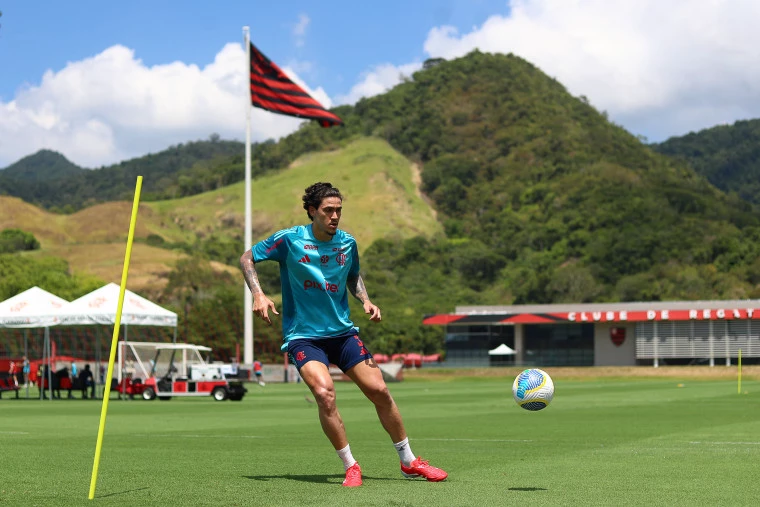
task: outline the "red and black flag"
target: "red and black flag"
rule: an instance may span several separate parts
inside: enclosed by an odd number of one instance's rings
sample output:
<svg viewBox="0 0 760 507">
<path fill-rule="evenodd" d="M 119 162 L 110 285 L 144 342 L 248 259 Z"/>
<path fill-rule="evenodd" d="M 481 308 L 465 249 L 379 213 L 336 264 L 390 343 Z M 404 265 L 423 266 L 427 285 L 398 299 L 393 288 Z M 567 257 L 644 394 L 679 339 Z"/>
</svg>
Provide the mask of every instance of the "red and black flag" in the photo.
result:
<svg viewBox="0 0 760 507">
<path fill-rule="evenodd" d="M 324 127 L 343 124 L 342 120 L 336 115 L 327 110 L 304 90 L 290 79 L 275 63 L 271 61 L 251 43 L 250 48 L 250 85 L 252 105 L 273 112 L 317 121 Z"/>
</svg>

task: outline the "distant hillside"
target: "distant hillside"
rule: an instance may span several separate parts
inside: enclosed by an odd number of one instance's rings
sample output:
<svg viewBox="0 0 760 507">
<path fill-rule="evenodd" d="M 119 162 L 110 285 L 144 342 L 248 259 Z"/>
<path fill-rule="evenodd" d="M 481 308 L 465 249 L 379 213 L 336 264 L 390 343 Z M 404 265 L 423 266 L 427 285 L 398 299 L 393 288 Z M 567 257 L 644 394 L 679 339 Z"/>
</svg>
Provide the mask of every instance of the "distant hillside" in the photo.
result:
<svg viewBox="0 0 760 507">
<path fill-rule="evenodd" d="M 662 143 L 652 145 L 653 149 L 664 154 L 682 159 L 716 186 L 724 191 L 737 193 L 742 199 L 760 205 L 760 120 L 749 120 L 747 121 L 738 121 L 732 125 L 723 125 L 691 133 L 684 136 L 671 138 Z"/>
<path fill-rule="evenodd" d="M 84 170 L 71 162 L 58 152 L 47 150 L 42 150 L 32 155 L 25 157 L 4 169 L 0 174 L 3 179 L 9 179 L 26 182 L 35 182 L 54 179 L 59 179 L 75 177 L 79 176 Z"/>
<path fill-rule="evenodd" d="M 299 160 L 286 170 L 254 180 L 252 205 L 253 211 L 254 240 L 259 240 L 278 229 L 309 222 L 300 202 L 304 188 L 316 181 L 332 181 L 346 195 L 343 228 L 357 237 L 361 249 L 366 248 L 380 237 L 406 238 L 417 235 L 432 236 L 442 231 L 431 209 L 420 196 L 418 175 L 412 165 L 383 141 L 376 139 L 362 139 L 334 152 L 310 155 Z M 130 269 L 130 287 L 154 291 L 165 283 L 166 275 L 187 250 L 200 250 L 206 245 L 230 244 L 232 261 L 226 269 L 237 273 L 236 261 L 244 249 L 244 185 L 240 183 L 219 190 L 181 199 L 155 202 L 141 202 L 135 233 L 136 239 Z M 19 228 L 35 235 L 42 245 L 41 251 L 30 254 L 59 256 L 67 260 L 74 271 L 88 273 L 118 283 L 120 279 L 130 217 L 131 200 L 99 204 L 69 215 L 53 214 L 15 198 L 0 197 L 0 229 Z M 174 248 L 183 244 L 189 248 Z M 149 237 L 155 240 L 146 244 Z"/>
<path fill-rule="evenodd" d="M 304 187 L 317 180 L 329 180 L 346 192 L 344 227 L 360 239 L 363 276 L 374 301 L 383 308 L 383 322 L 362 328 L 363 336 L 379 352 L 441 350 L 442 330 L 420 324 L 425 313 L 450 312 L 456 305 L 573 302 L 738 299 L 760 298 L 760 218 L 747 202 L 721 191 L 683 161 L 656 152 L 595 109 L 584 97 L 576 97 L 533 65 L 513 55 L 484 54 L 477 51 L 453 61 L 426 61 L 424 68 L 387 93 L 336 109 L 346 127 L 325 129 L 311 123 L 279 141 L 257 144 L 254 159 L 254 239 L 258 239 L 279 228 L 307 221 L 299 200 Z M 235 342 L 241 335 L 240 287 L 207 273 L 202 259 L 178 262 L 174 287 L 165 281 L 173 260 L 197 253 L 226 265 L 232 273 L 243 247 L 243 159 L 222 158 L 200 162 L 165 177 L 146 171 L 145 184 L 156 185 L 143 201 L 138 222 L 137 255 L 131 270 L 147 289 L 168 286 L 166 298 L 188 315 L 190 339 Z M 19 210 L 20 201 L 5 199 L 11 210 L 0 208 L 0 227 L 11 226 L 35 233 L 43 246 L 38 255 L 64 255 L 75 269 L 96 271 L 109 281 L 119 280 L 135 172 L 128 177 L 88 181 L 87 186 L 101 189 L 100 195 L 125 194 L 119 203 L 90 207 L 65 218 L 34 209 Z M 276 265 L 262 263 L 261 280 L 274 298 L 278 289 Z M 280 357 L 276 327 L 264 329 L 274 357 Z M 157 200 L 161 195 L 174 192 L 183 198 Z"/>
<path fill-rule="evenodd" d="M 244 150 L 241 142 L 214 140 L 182 143 L 159 152 L 109 166 L 91 170 L 82 169 L 71 163 L 58 153 L 44 150 L 20 160 L 0 172 L 0 194 L 14 196 L 44 208 L 57 211 L 72 212 L 97 203 L 119 200 L 130 199 L 138 175 L 144 176 L 144 199 L 149 200 L 158 195 L 164 197 L 172 190 L 178 194 L 179 173 L 184 170 L 190 170 L 198 164 L 238 159 L 242 164 Z"/>
<path fill-rule="evenodd" d="M 490 292 L 493 303 L 544 303 L 566 301 L 637 300 L 742 297 L 760 293 L 760 265 L 752 264 L 760 255 L 760 221 L 747 204 L 726 195 L 685 164 L 653 151 L 624 129 L 611 123 L 583 97 L 572 97 L 562 85 L 525 60 L 513 55 L 485 54 L 476 51 L 460 59 L 432 64 L 385 94 L 359 101 L 355 107 L 340 110 L 347 127 L 327 130 L 310 125 L 289 136 L 288 141 L 295 144 L 298 138 L 327 146 L 355 135 L 377 135 L 422 167 L 423 192 L 432 199 L 449 238 L 477 242 L 494 257 L 476 285 Z"/>
<path fill-rule="evenodd" d="M 324 157 L 365 136 L 382 139 L 421 169 L 421 193 L 433 204 L 447 240 L 436 245 L 407 244 L 383 247 L 384 265 L 391 265 L 397 280 L 413 274 L 405 271 L 425 264 L 429 282 L 439 270 L 440 279 L 488 296 L 493 303 L 718 298 L 741 298 L 760 293 L 760 219 L 746 202 L 726 195 L 684 163 L 658 153 L 619 126 L 612 124 L 583 97 L 572 97 L 561 84 L 530 63 L 513 55 L 485 54 L 477 51 L 453 61 L 426 61 L 424 68 L 388 92 L 335 110 L 345 120 L 345 127 L 325 129 L 310 123 L 278 142 L 261 143 L 253 160 L 256 177 L 287 177 L 288 167 L 299 155 L 325 152 Z M 229 195 L 223 185 L 242 178 L 242 161 L 226 159 L 196 165 L 176 173 L 179 195 L 198 195 L 184 208 L 156 203 L 156 212 L 164 217 L 165 230 L 150 244 L 197 241 L 196 249 L 228 264 L 240 239 L 231 231 L 240 229 L 240 215 L 224 209 L 225 199 L 243 199 L 241 190 Z M 296 195 L 285 193 L 286 185 L 276 192 L 254 193 L 254 202 L 272 199 L 271 206 L 289 202 Z M 281 223 L 281 214 L 262 209 L 255 229 L 261 232 Z M 98 183 L 108 196 L 115 181 L 121 193 L 130 195 L 135 181 L 111 178 Z M 345 158 L 325 166 L 324 175 L 333 180 L 351 161 Z M 362 222 L 362 228 L 382 223 L 390 209 L 377 202 L 374 219 Z M 447 293 L 449 305 L 473 300 L 474 293 L 457 295 L 439 286 L 436 293 Z M 158 179 L 160 191 L 145 196 L 146 202 L 173 188 L 170 177 Z M 399 235 L 416 234 L 404 221 L 393 233 Z M 168 227 L 169 221 L 178 226 L 185 239 L 171 239 L 177 230 Z M 374 180 L 364 196 L 373 196 Z M 149 172 L 145 178 L 152 183 L 158 178 Z M 425 299 L 420 292 L 411 301 Z M 357 154 L 354 165 L 365 158 Z"/>
</svg>

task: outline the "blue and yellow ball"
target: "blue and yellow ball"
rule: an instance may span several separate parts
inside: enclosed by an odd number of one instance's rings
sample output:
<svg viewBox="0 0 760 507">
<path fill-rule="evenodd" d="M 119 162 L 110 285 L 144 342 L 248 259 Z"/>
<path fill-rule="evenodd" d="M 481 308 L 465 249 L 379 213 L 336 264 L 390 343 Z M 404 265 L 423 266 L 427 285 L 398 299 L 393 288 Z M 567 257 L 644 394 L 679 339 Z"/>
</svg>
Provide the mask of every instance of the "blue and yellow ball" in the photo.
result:
<svg viewBox="0 0 760 507">
<path fill-rule="evenodd" d="M 552 401 L 554 394 L 554 385 L 552 379 L 545 371 L 535 368 L 523 370 L 514 380 L 512 389 L 514 401 L 521 407 L 530 411 L 538 411 L 547 407 Z"/>
</svg>

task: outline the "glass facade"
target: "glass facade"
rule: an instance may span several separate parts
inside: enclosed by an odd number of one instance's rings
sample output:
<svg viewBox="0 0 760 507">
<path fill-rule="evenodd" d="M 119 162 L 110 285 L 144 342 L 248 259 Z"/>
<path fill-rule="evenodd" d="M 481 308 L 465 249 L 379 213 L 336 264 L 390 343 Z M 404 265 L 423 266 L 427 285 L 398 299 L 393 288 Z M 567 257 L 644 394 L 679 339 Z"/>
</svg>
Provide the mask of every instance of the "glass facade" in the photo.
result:
<svg viewBox="0 0 760 507">
<path fill-rule="evenodd" d="M 523 325 L 523 352 L 522 363 L 518 360 L 517 355 L 489 356 L 487 352 L 503 343 L 515 350 L 515 327 L 510 325 L 448 325 L 446 333 L 446 366 L 594 366 L 594 323 L 584 324 L 537 324 Z"/>
<path fill-rule="evenodd" d="M 594 366 L 594 324 L 587 323 L 585 324 L 537 324 L 524 326 L 524 343 L 523 366 Z"/>
<path fill-rule="evenodd" d="M 448 325 L 446 332 L 446 355 L 445 366 L 478 366 L 501 365 L 514 365 L 514 356 L 489 356 L 488 352 L 503 343 L 514 349 L 514 327 L 502 325 L 480 325 L 466 326 Z"/>
</svg>

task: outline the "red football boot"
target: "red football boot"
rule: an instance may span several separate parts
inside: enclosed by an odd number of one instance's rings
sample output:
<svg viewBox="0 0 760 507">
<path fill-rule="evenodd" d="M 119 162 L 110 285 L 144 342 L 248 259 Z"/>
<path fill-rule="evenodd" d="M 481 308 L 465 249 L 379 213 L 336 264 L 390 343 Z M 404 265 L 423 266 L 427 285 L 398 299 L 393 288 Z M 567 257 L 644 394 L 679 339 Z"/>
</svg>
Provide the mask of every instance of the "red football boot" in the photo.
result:
<svg viewBox="0 0 760 507">
<path fill-rule="evenodd" d="M 427 481 L 434 482 L 444 481 L 448 475 L 444 470 L 429 465 L 427 460 L 423 460 L 420 456 L 411 463 L 409 467 L 404 466 L 403 461 L 401 464 L 401 472 L 404 477 L 409 478 L 424 477 Z"/>
<path fill-rule="evenodd" d="M 362 472 L 360 466 L 358 462 L 357 462 L 346 470 L 346 475 L 342 485 L 346 487 L 356 487 L 362 485 Z"/>
</svg>

